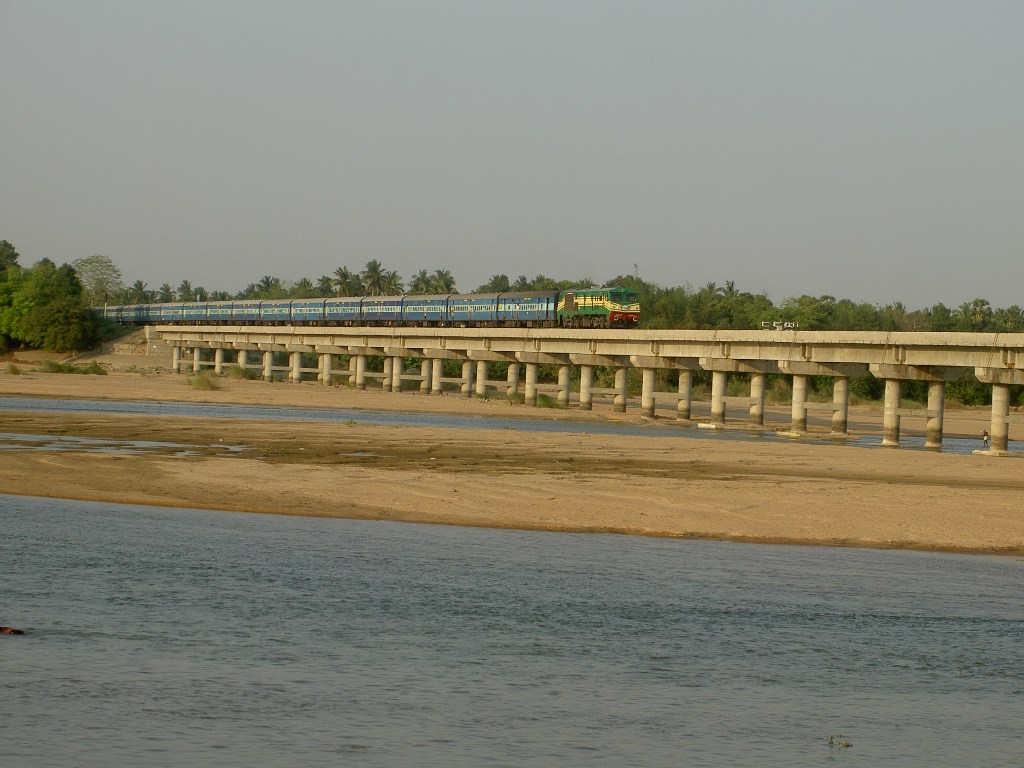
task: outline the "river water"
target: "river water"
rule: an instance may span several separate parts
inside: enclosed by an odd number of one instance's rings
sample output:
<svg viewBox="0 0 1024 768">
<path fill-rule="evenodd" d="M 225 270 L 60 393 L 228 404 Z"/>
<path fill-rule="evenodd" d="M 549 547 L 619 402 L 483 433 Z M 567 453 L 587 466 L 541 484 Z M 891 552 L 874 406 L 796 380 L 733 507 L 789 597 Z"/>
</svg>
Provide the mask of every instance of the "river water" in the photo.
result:
<svg viewBox="0 0 1024 768">
<path fill-rule="evenodd" d="M 662 438 L 773 442 L 792 442 L 793 438 L 779 435 L 771 430 L 753 432 L 735 428 L 721 430 L 696 428 L 692 425 L 681 425 L 670 419 L 657 422 L 634 423 L 558 420 L 542 418 L 543 410 L 535 410 L 537 418 L 507 418 L 357 409 L 337 409 L 170 402 L 72 399 L 57 399 L 11 396 L 0 398 L 0 411 L 105 413 L 291 421 L 313 421 L 333 423 L 353 422 L 371 425 L 440 427 L 466 429 L 501 429 L 540 432 L 584 432 L 592 434 L 615 434 Z M 968 454 L 983 447 L 979 439 L 945 436 L 941 450 L 946 453 Z M 881 434 L 852 436 L 837 442 L 841 445 L 860 448 L 881 448 Z M 918 434 L 901 436 L 901 449 L 924 450 L 924 437 Z M 1024 453 L 1024 441 L 1009 440 L 1007 450 Z M 809 435 L 802 439 L 830 442 L 823 436 Z"/>
<path fill-rule="evenodd" d="M 255 515 L 0 496 L 0 622 L 28 630 L 24 636 L 0 636 L 0 764 L 15 766 L 745 766 L 1019 766 L 1024 764 L 1024 561 L 1009 558 L 498 530 Z M 852 747 L 828 746 L 828 737 L 841 734 Z"/>
</svg>

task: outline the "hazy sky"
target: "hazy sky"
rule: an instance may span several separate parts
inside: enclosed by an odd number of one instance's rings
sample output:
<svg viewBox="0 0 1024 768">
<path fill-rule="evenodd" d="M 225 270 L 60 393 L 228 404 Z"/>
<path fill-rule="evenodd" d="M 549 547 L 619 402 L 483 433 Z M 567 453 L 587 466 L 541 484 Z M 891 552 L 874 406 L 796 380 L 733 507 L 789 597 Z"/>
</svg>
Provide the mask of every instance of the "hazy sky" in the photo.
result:
<svg viewBox="0 0 1024 768">
<path fill-rule="evenodd" d="M 651 2 L 441 0 L 338 2 L 0 0 L 0 238 L 13 242 L 28 265 L 46 256 L 59 263 L 102 252 L 119 264 L 127 282 L 181 282 L 234 292 L 268 274 L 292 281 L 378 260 L 407 280 L 419 269 L 449 269 L 464 291 L 500 274 L 605 280 L 630 272 L 665 286 L 734 281 L 740 290 L 766 291 L 775 301 L 805 293 L 919 307 L 986 297 L 997 307 L 1024 303 L 1024 2 L 859 0 Z"/>
</svg>

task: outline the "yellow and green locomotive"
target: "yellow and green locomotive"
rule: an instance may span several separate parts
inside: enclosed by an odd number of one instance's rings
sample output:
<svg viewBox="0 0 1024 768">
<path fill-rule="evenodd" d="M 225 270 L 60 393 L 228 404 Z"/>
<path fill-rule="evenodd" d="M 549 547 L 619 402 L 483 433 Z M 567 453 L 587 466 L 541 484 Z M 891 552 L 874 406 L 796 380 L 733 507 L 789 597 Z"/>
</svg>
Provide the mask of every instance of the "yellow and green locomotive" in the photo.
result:
<svg viewBox="0 0 1024 768">
<path fill-rule="evenodd" d="M 613 288 L 570 290 L 561 292 L 558 297 L 557 309 L 558 325 L 562 327 L 577 328 L 636 328 L 640 320 L 640 307 L 637 292 L 624 288 L 615 287 Z"/>
</svg>

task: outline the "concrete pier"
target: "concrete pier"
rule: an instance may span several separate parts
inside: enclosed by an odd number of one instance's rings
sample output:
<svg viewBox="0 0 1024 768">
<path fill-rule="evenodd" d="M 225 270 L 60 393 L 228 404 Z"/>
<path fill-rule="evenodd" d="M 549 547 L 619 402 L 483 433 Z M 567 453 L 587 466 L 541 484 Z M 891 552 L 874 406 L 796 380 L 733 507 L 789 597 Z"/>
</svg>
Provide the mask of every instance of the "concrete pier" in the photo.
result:
<svg viewBox="0 0 1024 768">
<path fill-rule="evenodd" d="M 562 407 L 569 407 L 571 388 L 571 367 L 568 365 L 561 365 L 558 370 L 558 382 L 557 403 Z"/>
<path fill-rule="evenodd" d="M 790 431 L 797 434 L 805 433 L 807 429 L 807 389 L 808 383 L 806 375 L 796 374 L 792 378 L 791 419 Z"/>
<path fill-rule="evenodd" d="M 366 356 L 362 354 L 355 355 L 355 388 L 358 390 L 366 390 Z"/>
<path fill-rule="evenodd" d="M 688 369 L 684 369 L 679 371 L 678 390 L 677 413 L 677 419 L 682 420 L 690 420 L 691 416 L 692 400 L 692 371 Z"/>
<path fill-rule="evenodd" d="M 641 412 L 642 416 L 654 418 L 655 414 L 656 403 L 655 398 L 655 377 L 656 371 L 651 368 L 643 368 L 642 373 Z"/>
<path fill-rule="evenodd" d="M 404 364 L 405 363 L 404 358 L 400 356 L 396 356 L 394 359 L 393 372 L 393 391 L 398 392 L 403 390 L 402 378 L 405 373 Z"/>
<path fill-rule="evenodd" d="M 728 373 L 750 375 L 750 396 L 745 426 L 764 428 L 767 376 L 792 375 L 791 432 L 804 433 L 808 430 L 807 400 L 810 375 L 832 377 L 831 434 L 845 436 L 849 427 L 849 393 L 852 379 L 866 374 L 885 382 L 882 443 L 888 446 L 900 445 L 900 417 L 923 418 L 926 446 L 940 449 L 944 438 L 945 384 L 961 380 L 968 371 L 992 389 L 991 454 L 1005 454 L 1014 426 L 1024 422 L 1024 415 L 1013 413 L 1013 386 L 1024 385 L 1024 334 L 911 333 L 764 331 L 641 331 L 529 328 L 522 329 L 271 326 L 155 326 L 147 330 L 147 339 L 170 346 L 172 371 L 212 369 L 222 375 L 226 356 L 237 353 L 238 365 L 247 370 L 261 369 L 264 380 L 272 381 L 276 372 L 300 382 L 304 373 L 315 373 L 322 385 L 333 383 L 335 354 L 348 361 L 347 382 L 364 390 L 367 378 L 380 379 L 383 390 L 401 391 L 405 360 L 418 359 L 420 391 L 441 394 L 446 360 L 461 362 L 460 392 L 484 396 L 496 384 L 487 380 L 488 365 L 507 364 L 507 395 L 520 394 L 520 365 L 526 365 L 525 402 L 535 406 L 539 397 L 539 365 L 557 365 L 557 402 L 564 408 L 577 399 L 580 410 L 592 410 L 596 393 L 612 395 L 612 409 L 620 414 L 628 409 L 630 368 L 638 371 L 641 382 L 639 414 L 649 417 L 657 412 L 658 399 L 675 398 L 677 419 L 692 419 L 693 372 L 708 372 L 711 382 L 710 425 L 726 426 Z M 927 383 L 927 408 L 901 409 L 902 381 Z M 660 371 L 677 371 L 678 393 L 656 391 Z M 598 368 L 615 376 L 613 388 L 594 390 Z M 383 373 L 367 374 L 367 357 L 383 359 Z M 579 366 L 579 395 L 572 392 L 573 366 Z M 274 364 L 276 353 L 289 353 L 288 365 Z M 303 367 L 304 354 L 316 358 L 316 368 Z M 263 354 L 259 364 L 248 354 Z"/>
<path fill-rule="evenodd" d="M 991 450 L 995 452 L 1006 452 L 1008 447 L 1008 425 L 1010 396 L 1009 385 L 995 382 L 992 386 L 992 396 L 990 432 Z"/>
<path fill-rule="evenodd" d="M 509 398 L 513 397 L 519 394 L 520 386 L 520 368 L 518 364 L 513 363 L 508 365 L 507 376 L 507 384 L 506 393 Z"/>
<path fill-rule="evenodd" d="M 431 395 L 441 395 L 443 392 L 443 386 L 442 382 L 443 374 L 443 359 L 435 359 L 432 364 L 431 379 Z"/>
<path fill-rule="evenodd" d="M 615 392 L 613 400 L 613 411 L 623 413 L 627 411 L 628 389 L 628 369 L 624 367 L 620 367 L 615 369 Z"/>
<path fill-rule="evenodd" d="M 475 391 L 477 396 L 481 398 L 486 398 L 487 394 L 487 380 L 488 370 L 487 361 L 481 360 L 476 362 L 476 387 Z"/>
<path fill-rule="evenodd" d="M 899 411 L 901 396 L 901 384 L 899 380 L 893 379 L 885 379 L 883 415 L 883 446 L 898 446 L 900 438 L 900 418 Z"/>
<path fill-rule="evenodd" d="M 834 377 L 833 386 L 833 398 L 832 403 L 833 407 L 831 423 L 831 432 L 835 435 L 846 435 L 848 430 L 849 386 L 849 377 L 843 376 Z"/>
<path fill-rule="evenodd" d="M 926 418 L 926 448 L 937 449 L 942 447 L 945 383 L 941 382 L 929 382 Z"/>
<path fill-rule="evenodd" d="M 762 373 L 753 373 L 750 380 L 751 384 L 749 414 L 748 420 L 750 425 L 756 427 L 761 427 L 764 423 L 764 413 L 766 390 L 766 375 Z"/>
<path fill-rule="evenodd" d="M 421 379 L 420 384 L 420 390 L 421 394 L 430 394 L 431 382 L 432 361 L 428 358 L 424 358 L 420 364 L 420 375 Z"/>
<path fill-rule="evenodd" d="M 725 396 L 727 385 L 727 372 L 716 370 L 712 372 L 711 411 L 710 423 L 714 425 L 724 425 L 726 417 L 726 407 Z"/>
<path fill-rule="evenodd" d="M 593 402 L 593 395 L 594 367 L 590 365 L 582 365 L 580 368 L 580 382 L 579 405 L 580 409 L 588 411 L 592 410 Z"/>
</svg>

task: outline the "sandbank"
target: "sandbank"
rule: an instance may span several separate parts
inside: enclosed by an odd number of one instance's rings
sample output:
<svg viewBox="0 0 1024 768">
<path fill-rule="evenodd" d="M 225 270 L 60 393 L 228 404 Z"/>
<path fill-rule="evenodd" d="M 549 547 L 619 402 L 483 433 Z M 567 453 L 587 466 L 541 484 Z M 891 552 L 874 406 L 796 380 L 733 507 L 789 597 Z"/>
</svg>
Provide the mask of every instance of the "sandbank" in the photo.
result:
<svg viewBox="0 0 1024 768">
<path fill-rule="evenodd" d="M 71 414 L 0 411 L 0 432 L 161 441 L 190 445 L 185 457 L 169 449 L 130 455 L 76 451 L 5 450 L 0 468 L 0 493 L 235 511 L 557 531 L 598 532 L 759 542 L 1024 554 L 1024 464 L 1017 459 L 837 445 L 813 433 L 808 439 L 779 442 L 695 440 L 693 430 L 674 425 L 669 411 L 650 427 L 678 429 L 678 436 L 663 439 L 588 433 L 594 421 L 616 420 L 643 423 L 635 407 L 621 415 L 602 402 L 591 412 L 530 408 L 499 398 L 487 399 L 356 390 L 343 387 L 224 379 L 219 390 L 201 391 L 187 386 L 186 377 L 147 368 L 144 373 L 116 371 L 107 376 L 0 373 L 0 395 L 225 403 L 432 412 L 572 421 L 578 428 L 567 433 L 482 429 L 142 416 L 121 413 Z M 976 436 L 987 425 L 988 411 L 949 411 L 946 433 Z M 851 429 L 881 430 L 879 411 L 857 406 L 850 411 Z M 767 409 L 779 427 L 789 419 L 785 407 Z"/>
</svg>

